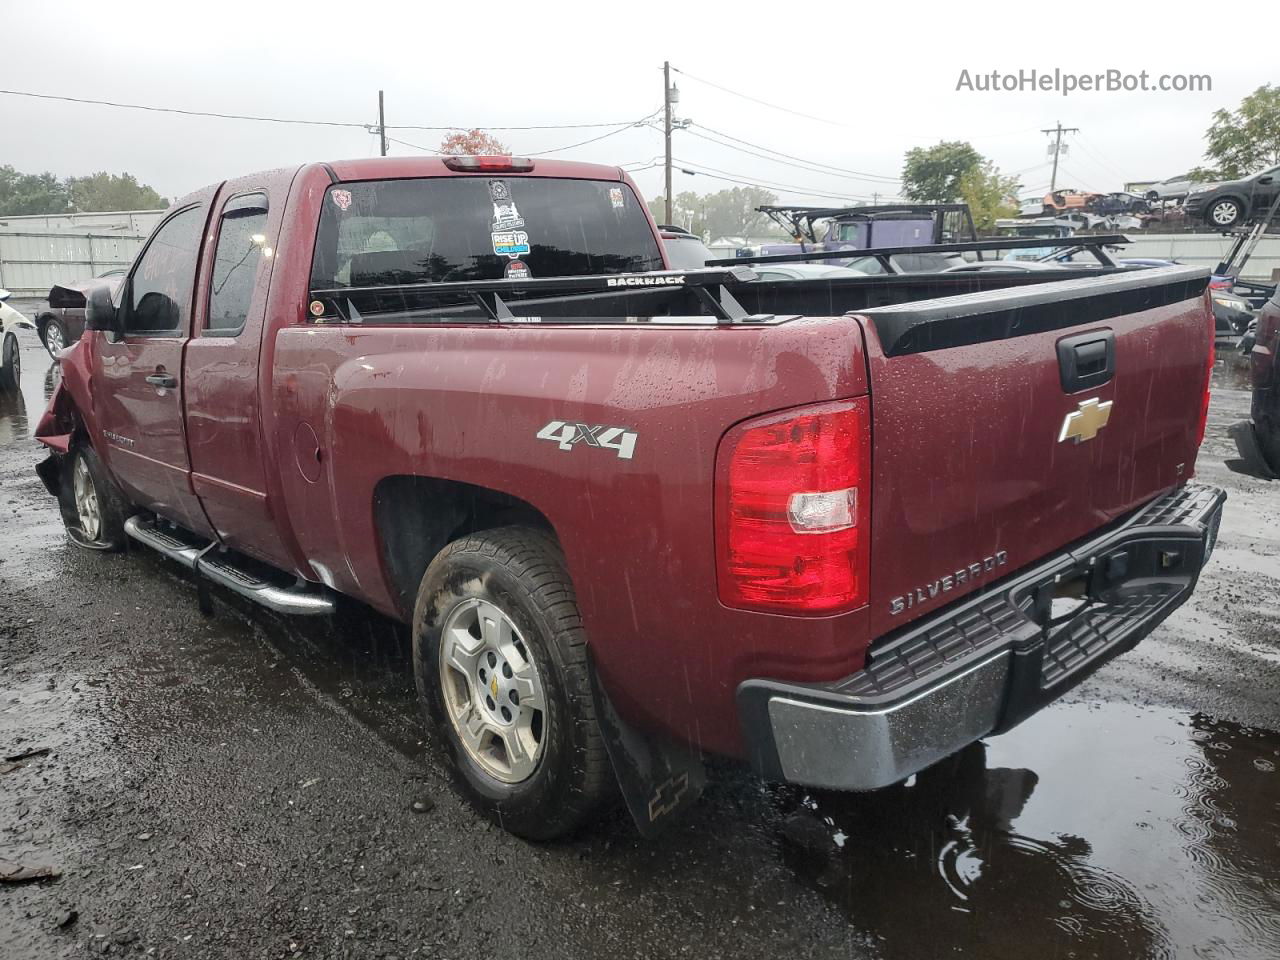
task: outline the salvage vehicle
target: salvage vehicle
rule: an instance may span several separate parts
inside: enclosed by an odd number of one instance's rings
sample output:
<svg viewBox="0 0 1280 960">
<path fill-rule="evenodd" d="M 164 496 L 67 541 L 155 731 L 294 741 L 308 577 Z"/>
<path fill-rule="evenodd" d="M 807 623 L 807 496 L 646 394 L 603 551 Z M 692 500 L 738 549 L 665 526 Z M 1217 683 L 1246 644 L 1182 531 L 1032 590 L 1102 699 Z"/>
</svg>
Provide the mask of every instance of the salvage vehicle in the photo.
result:
<svg viewBox="0 0 1280 960">
<path fill-rule="evenodd" d="M 58 284 L 51 288 L 47 297 L 48 309 L 38 314 L 36 318 L 36 328 L 42 342 L 51 356 L 56 358 L 62 349 L 79 339 L 84 329 L 85 291 L 94 281 L 84 281 L 79 283 Z M 125 273 L 124 269 L 113 269 L 98 275 L 97 280 L 105 280 L 113 287 L 120 283 Z"/>
<path fill-rule="evenodd" d="M 1190 172 L 1151 184 L 1144 195 L 1149 202 L 1164 202 L 1182 200 L 1191 194 L 1211 188 L 1216 184 L 1194 176 Z"/>
<path fill-rule="evenodd" d="M 34 329 L 34 324 L 24 315 L 10 305 L 11 292 L 5 289 L 0 289 L 0 390 L 7 392 L 17 392 L 20 385 L 21 366 L 20 345 L 16 331 L 23 327 Z"/>
<path fill-rule="evenodd" d="M 1276 292 L 1265 305 L 1250 330 L 1246 332 L 1252 392 L 1250 418 L 1233 424 L 1228 431 L 1237 446 L 1245 472 L 1263 479 L 1274 480 L 1280 477 L 1280 292 Z"/>
<path fill-rule="evenodd" d="M 1227 231 L 1241 225 L 1252 216 L 1265 213 L 1273 204 L 1280 190 L 1280 165 L 1265 170 L 1248 178 L 1220 183 L 1211 188 L 1191 194 L 1183 203 L 1188 216 L 1200 218 L 1213 227 Z"/>
<path fill-rule="evenodd" d="M 142 543 L 213 583 L 286 614 L 326 614 L 342 593 L 410 625 L 417 692 L 464 795 L 502 827 L 535 840 L 562 836 L 589 820 L 617 787 L 642 832 L 657 831 L 700 795 L 708 756 L 739 758 L 766 778 L 831 789 L 872 790 L 899 782 L 981 738 L 1009 729 L 1143 638 L 1188 597 L 1213 548 L 1225 493 L 1191 481 L 1207 415 L 1213 335 L 1202 268 L 1118 269 L 1104 255 L 1095 270 L 893 275 L 766 281 L 742 265 L 671 271 L 646 204 L 618 167 L 511 157 L 389 157 L 303 165 L 216 183 L 174 203 L 113 295 L 104 285 L 87 291 L 87 334 L 63 355 L 62 378 L 35 432 L 51 454 L 38 468 L 76 544 L 98 551 Z M 1045 242 L 1016 238 L 956 244 L 952 254 Z"/>
</svg>

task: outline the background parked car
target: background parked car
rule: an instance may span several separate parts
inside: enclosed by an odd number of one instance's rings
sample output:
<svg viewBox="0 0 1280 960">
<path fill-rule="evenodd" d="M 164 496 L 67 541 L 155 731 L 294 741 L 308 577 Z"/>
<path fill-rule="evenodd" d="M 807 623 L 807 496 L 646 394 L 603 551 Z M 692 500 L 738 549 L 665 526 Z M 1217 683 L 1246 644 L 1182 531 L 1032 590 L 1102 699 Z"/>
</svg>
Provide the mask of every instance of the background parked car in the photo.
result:
<svg viewBox="0 0 1280 960">
<path fill-rule="evenodd" d="M 1215 184 L 1194 178 L 1189 172 L 1151 184 L 1146 193 L 1146 199 L 1150 201 L 1168 201 L 1184 199 L 1192 193 L 1211 188 Z"/>
<path fill-rule="evenodd" d="M 8 290 L 0 289 L 0 390 L 8 392 L 17 390 L 20 382 L 20 351 L 16 331 L 20 327 L 34 328 L 34 324 L 25 316 L 7 303 L 11 295 Z"/>
<path fill-rule="evenodd" d="M 1250 215 L 1263 214 L 1274 200 L 1280 185 L 1280 165 L 1263 171 L 1248 178 L 1220 183 L 1210 189 L 1195 193 L 1188 197 L 1184 205 L 1189 216 L 1202 218 L 1211 226 L 1225 230 L 1241 225 Z"/>
<path fill-rule="evenodd" d="M 84 328 L 85 304 L 84 292 L 91 283 L 105 279 L 111 287 L 113 294 L 127 271 L 120 268 L 102 273 L 94 280 L 75 284 L 55 285 L 48 295 L 49 309 L 37 315 L 35 326 L 41 339 L 51 356 L 56 356 L 59 351 L 78 340 L 82 336 Z"/>
<path fill-rule="evenodd" d="M 670 225 L 659 225 L 660 237 L 665 250 L 670 267 L 674 269 L 693 269 L 705 267 L 707 260 L 716 259 L 716 255 L 697 237 L 684 228 Z"/>
<path fill-rule="evenodd" d="M 796 264 L 777 264 L 757 265 L 753 267 L 759 280 L 794 280 L 831 279 L 865 276 L 864 272 L 846 267 L 818 264 L 794 263 Z"/>
</svg>

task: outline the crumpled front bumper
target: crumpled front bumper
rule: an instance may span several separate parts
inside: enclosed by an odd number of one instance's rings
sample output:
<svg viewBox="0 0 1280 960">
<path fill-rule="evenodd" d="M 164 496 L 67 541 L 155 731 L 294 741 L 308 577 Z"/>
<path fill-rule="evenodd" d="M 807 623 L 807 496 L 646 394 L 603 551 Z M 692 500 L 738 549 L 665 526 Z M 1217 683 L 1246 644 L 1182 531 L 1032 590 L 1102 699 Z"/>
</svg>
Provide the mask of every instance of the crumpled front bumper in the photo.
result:
<svg viewBox="0 0 1280 960">
<path fill-rule="evenodd" d="M 865 669 L 834 684 L 810 685 L 755 679 L 741 683 L 737 695 L 749 756 L 755 769 L 766 778 L 831 789 L 870 790 L 896 783 L 985 736 L 1010 729 L 1113 658 L 1133 647 L 1188 598 L 1216 541 L 1225 492 L 1207 485 L 1186 485 L 1150 503 L 1117 526 L 1042 561 L 978 595 L 967 598 L 872 645 Z"/>
</svg>

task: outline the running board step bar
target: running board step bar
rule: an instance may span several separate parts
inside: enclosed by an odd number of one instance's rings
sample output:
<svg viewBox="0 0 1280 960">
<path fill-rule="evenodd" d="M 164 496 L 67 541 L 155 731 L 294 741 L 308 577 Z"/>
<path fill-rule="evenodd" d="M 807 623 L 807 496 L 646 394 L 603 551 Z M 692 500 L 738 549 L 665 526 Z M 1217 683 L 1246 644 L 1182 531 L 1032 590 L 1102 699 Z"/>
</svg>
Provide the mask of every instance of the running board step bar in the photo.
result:
<svg viewBox="0 0 1280 960">
<path fill-rule="evenodd" d="M 154 522 L 136 514 L 125 521 L 125 532 L 132 538 L 215 583 L 277 612 L 293 615 L 324 615 L 333 613 L 336 606 L 333 595 L 324 589 L 301 585 L 283 586 L 264 580 L 235 563 L 232 555 L 213 553 L 211 543 L 199 543 L 188 540 L 182 531 L 161 529 Z"/>
</svg>

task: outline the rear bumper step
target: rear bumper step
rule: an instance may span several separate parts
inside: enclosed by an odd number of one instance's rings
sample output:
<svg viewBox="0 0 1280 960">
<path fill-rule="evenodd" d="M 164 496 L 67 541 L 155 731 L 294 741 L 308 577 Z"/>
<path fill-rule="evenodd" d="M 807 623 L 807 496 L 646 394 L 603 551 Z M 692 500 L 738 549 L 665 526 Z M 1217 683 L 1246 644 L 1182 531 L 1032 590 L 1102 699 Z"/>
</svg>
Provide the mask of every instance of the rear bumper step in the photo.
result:
<svg viewBox="0 0 1280 960">
<path fill-rule="evenodd" d="M 1188 598 L 1216 542 L 1225 492 L 1216 488 L 1189 484 L 1152 502 L 1114 529 L 1046 559 L 981 595 L 961 600 L 872 648 L 866 668 L 843 680 L 821 686 L 748 679 L 737 693 L 749 757 L 758 772 L 771 779 L 833 789 L 870 790 L 896 783 L 989 734 L 1004 732 L 1055 699 L 1105 663 L 1133 647 Z M 1055 614 L 1054 599 L 1072 609 Z"/>
<path fill-rule="evenodd" d="M 218 584 L 277 612 L 293 615 L 332 614 L 336 608 L 333 595 L 315 586 L 283 585 L 265 580 L 236 563 L 229 555 L 212 552 L 210 543 L 199 543 L 188 539 L 182 532 L 162 529 L 149 519 L 136 515 L 125 520 L 125 531 L 130 537 Z"/>
</svg>

